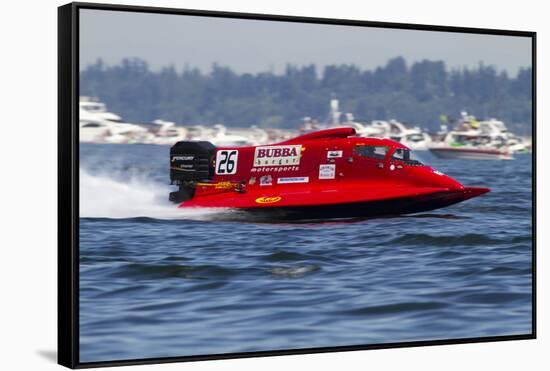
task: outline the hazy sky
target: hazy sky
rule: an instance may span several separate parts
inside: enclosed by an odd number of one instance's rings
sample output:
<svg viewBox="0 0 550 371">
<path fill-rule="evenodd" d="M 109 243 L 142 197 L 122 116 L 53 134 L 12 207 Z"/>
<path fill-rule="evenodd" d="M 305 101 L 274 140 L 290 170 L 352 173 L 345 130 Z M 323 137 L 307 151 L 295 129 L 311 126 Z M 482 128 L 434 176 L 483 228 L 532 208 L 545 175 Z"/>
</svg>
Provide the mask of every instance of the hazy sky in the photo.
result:
<svg viewBox="0 0 550 371">
<path fill-rule="evenodd" d="M 223 66 L 228 66 L 241 73 L 265 71 L 282 72 L 287 63 L 298 65 L 316 64 L 321 72 L 323 66 L 330 64 L 354 64 L 365 69 L 371 69 L 383 65 L 392 57 L 404 56 L 409 64 L 424 59 L 444 61 L 448 68 L 468 66 L 475 67 L 481 62 L 515 75 L 520 67 L 531 66 L 531 39 L 524 37 L 500 36 L 423 31 L 401 30 L 359 27 L 264 21 L 106 11 L 81 9 L 80 28 L 80 63 L 83 68 L 101 58 L 108 64 L 118 64 L 122 58 L 137 57 L 145 59 L 154 70 L 172 64 L 180 69 L 186 65 L 208 71 L 215 62 Z"/>
</svg>

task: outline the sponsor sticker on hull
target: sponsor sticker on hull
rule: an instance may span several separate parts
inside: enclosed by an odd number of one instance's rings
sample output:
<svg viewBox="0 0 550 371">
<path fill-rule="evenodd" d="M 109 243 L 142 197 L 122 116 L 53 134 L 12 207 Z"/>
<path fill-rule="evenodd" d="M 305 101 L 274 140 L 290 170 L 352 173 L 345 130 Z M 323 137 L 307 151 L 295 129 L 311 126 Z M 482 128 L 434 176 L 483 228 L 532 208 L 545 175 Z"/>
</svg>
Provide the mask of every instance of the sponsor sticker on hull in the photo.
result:
<svg viewBox="0 0 550 371">
<path fill-rule="evenodd" d="M 254 161 L 253 166 L 257 167 L 272 166 L 288 166 L 299 165 L 301 153 L 301 145 L 284 145 L 280 146 L 268 146 L 256 147 L 255 150 Z"/>
<path fill-rule="evenodd" d="M 276 167 L 254 167 L 249 171 L 254 172 L 282 172 L 293 171 L 297 171 L 299 170 L 299 166 L 278 166 Z"/>
<path fill-rule="evenodd" d="M 265 175 L 261 177 L 260 178 L 260 186 L 271 186 L 272 184 L 272 179 L 271 175 Z"/>
<path fill-rule="evenodd" d="M 255 200 L 256 203 L 263 204 L 269 204 L 279 202 L 282 198 L 279 196 L 273 196 L 271 197 L 260 197 Z"/>
<path fill-rule="evenodd" d="M 320 165 L 319 166 L 319 179 L 335 179 L 335 171 L 336 165 L 334 164 L 322 164 Z"/>
<path fill-rule="evenodd" d="M 278 178 L 277 183 L 280 184 L 299 183 L 308 183 L 309 181 L 309 177 L 287 177 L 283 178 Z"/>
</svg>

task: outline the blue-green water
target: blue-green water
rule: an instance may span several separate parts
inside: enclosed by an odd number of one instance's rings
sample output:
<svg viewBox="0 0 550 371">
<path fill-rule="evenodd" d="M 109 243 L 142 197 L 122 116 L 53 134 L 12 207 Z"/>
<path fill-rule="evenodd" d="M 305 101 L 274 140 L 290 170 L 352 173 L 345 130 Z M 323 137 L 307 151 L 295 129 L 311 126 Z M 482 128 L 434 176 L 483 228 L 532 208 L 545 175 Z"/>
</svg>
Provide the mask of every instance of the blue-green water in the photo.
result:
<svg viewBox="0 0 550 371">
<path fill-rule="evenodd" d="M 438 160 L 428 153 L 420 154 L 424 161 L 467 185 L 488 186 L 493 192 L 460 204 L 428 213 L 392 218 L 342 222 L 278 224 L 218 221 L 214 211 L 179 211 L 166 201 L 168 188 L 168 147 L 141 145 L 81 145 L 80 298 L 80 361 L 84 362 L 334 346 L 519 334 L 531 333 L 531 155 L 518 155 L 514 161 L 480 161 Z"/>
</svg>

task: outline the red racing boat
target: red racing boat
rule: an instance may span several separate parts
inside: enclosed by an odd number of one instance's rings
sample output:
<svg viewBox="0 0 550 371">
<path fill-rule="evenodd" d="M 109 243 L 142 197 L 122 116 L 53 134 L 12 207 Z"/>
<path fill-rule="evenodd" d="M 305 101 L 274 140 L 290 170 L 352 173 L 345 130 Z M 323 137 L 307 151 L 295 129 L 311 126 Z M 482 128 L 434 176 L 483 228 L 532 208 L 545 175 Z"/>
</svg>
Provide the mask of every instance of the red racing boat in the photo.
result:
<svg viewBox="0 0 550 371">
<path fill-rule="evenodd" d="M 273 145 L 233 148 L 218 148 L 208 142 L 178 142 L 170 149 L 170 170 L 171 182 L 179 187 L 178 191 L 170 193 L 170 200 L 179 204 L 180 208 L 199 207 L 236 209 L 268 218 L 289 220 L 375 217 L 423 212 L 448 206 L 490 192 L 489 188 L 475 187 L 465 187 L 452 178 L 437 171 L 415 159 L 409 148 L 395 141 L 388 139 L 357 137 L 354 128 L 334 128 L 310 133 Z"/>
</svg>

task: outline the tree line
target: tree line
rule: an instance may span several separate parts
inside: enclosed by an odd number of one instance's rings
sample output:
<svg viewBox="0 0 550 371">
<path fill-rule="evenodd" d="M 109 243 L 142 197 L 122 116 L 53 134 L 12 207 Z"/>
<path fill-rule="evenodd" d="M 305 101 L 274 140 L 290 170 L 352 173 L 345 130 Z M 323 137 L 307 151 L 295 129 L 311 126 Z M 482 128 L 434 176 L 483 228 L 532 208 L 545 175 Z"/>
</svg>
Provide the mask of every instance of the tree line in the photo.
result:
<svg viewBox="0 0 550 371">
<path fill-rule="evenodd" d="M 330 98 L 340 99 L 340 111 L 353 113 L 357 121 L 394 119 L 433 131 L 438 130 L 442 114 L 455 121 L 463 109 L 481 119 L 493 117 L 503 120 L 511 130 L 519 134 L 530 134 L 532 118 L 532 68 L 522 68 L 515 78 L 481 63 L 477 67 L 448 70 L 443 62 L 426 60 L 407 65 L 404 58 L 398 57 L 388 61 L 386 65 L 372 70 L 363 70 L 354 65 L 331 65 L 318 72 L 316 65 L 300 66 L 287 65 L 283 74 L 268 72 L 238 74 L 230 68 L 214 64 L 209 72 L 203 72 L 196 68 L 185 68 L 179 71 L 172 65 L 155 72 L 142 59 L 125 59 L 118 65 L 108 66 L 100 60 L 82 70 L 80 76 L 80 95 L 97 97 L 108 105 L 109 109 L 131 122 L 148 122 L 158 118 L 186 125 L 221 123 L 228 126 L 244 127 L 254 125 L 260 127 L 297 128 L 305 115 L 324 123 L 328 115 Z"/>
</svg>

